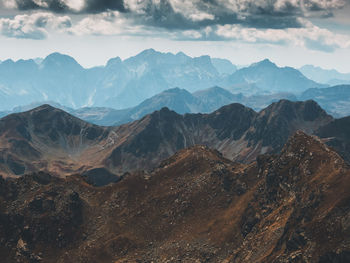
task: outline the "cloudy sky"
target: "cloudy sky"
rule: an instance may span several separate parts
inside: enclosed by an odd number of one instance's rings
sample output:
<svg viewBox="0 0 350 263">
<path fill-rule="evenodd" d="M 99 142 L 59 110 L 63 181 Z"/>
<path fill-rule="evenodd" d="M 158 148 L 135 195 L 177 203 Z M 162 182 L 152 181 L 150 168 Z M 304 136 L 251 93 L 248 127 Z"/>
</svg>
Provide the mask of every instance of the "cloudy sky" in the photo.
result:
<svg viewBox="0 0 350 263">
<path fill-rule="evenodd" d="M 147 48 L 153 48 L 157 50 L 174 52 L 183 51 L 189 55 L 196 56 L 207 54 L 216 57 L 228 58 L 235 64 L 242 65 L 269 58 L 278 64 L 298 67 L 307 64 L 313 64 L 327 68 L 335 68 L 344 72 L 350 72 L 350 0 L 0 0 L 0 61 L 9 58 L 13 59 L 43 57 L 52 52 L 59 52 L 71 55 L 86 67 L 105 64 L 109 58 L 117 56 L 124 58 L 134 55 Z"/>
</svg>

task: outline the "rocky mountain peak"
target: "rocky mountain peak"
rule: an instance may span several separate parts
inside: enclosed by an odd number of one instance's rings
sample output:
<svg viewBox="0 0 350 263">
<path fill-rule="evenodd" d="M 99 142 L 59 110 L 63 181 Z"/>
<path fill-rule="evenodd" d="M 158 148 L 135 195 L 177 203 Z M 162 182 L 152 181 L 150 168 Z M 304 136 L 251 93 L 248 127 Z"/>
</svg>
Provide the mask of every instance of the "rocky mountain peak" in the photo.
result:
<svg viewBox="0 0 350 263">
<path fill-rule="evenodd" d="M 56 52 L 49 55 L 44 59 L 40 65 L 41 68 L 43 68 L 52 70 L 56 70 L 57 68 L 61 69 L 78 70 L 82 70 L 83 68 L 73 57 Z"/>
<path fill-rule="evenodd" d="M 163 107 L 158 111 L 153 112 L 150 116 L 151 119 L 155 119 L 160 120 L 169 121 L 174 118 L 182 116 L 178 114 L 175 111 L 171 110 L 167 107 Z"/>
<path fill-rule="evenodd" d="M 122 63 L 122 61 L 120 57 L 117 57 L 113 58 L 109 60 L 108 61 L 106 65 L 106 67 L 120 66 Z"/>
<path fill-rule="evenodd" d="M 265 59 L 261 61 L 253 64 L 252 66 L 257 67 L 262 67 L 277 68 L 277 65 L 269 60 L 270 59 Z"/>
<path fill-rule="evenodd" d="M 294 102 L 287 100 L 280 100 L 279 102 L 273 103 L 268 107 L 261 112 L 271 115 L 271 116 L 278 115 L 281 117 L 289 118 L 289 120 L 299 118 L 305 121 L 313 121 L 317 119 L 325 118 L 331 120 L 331 116 L 327 114 L 325 110 L 323 110 L 314 100 L 310 100 L 303 102 Z"/>
<path fill-rule="evenodd" d="M 308 135 L 301 131 L 296 131 L 288 140 L 284 146 L 280 154 L 276 157 L 268 159 L 264 156 L 258 157 L 258 163 L 260 166 L 260 170 L 266 178 L 266 182 L 271 195 L 278 185 L 278 191 L 286 191 L 286 188 L 295 189 L 300 186 L 302 182 L 309 181 L 311 177 L 320 174 L 324 175 L 336 173 L 348 167 L 343 160 L 338 154 L 323 143 L 318 137 Z M 280 183 L 287 187 L 280 187 Z"/>
<path fill-rule="evenodd" d="M 301 131 L 298 131 L 292 135 L 288 140 L 283 148 L 281 152 L 281 157 L 285 158 L 286 157 L 290 157 L 296 160 L 301 161 L 305 157 L 307 158 L 311 156 L 315 157 L 316 156 L 328 156 L 328 158 L 331 158 L 331 155 L 335 153 L 329 149 L 326 145 L 322 143 L 320 139 L 314 136 L 307 135 L 307 134 Z"/>
<path fill-rule="evenodd" d="M 194 146 L 181 150 L 175 153 L 174 155 L 167 159 L 162 162 L 161 163 L 159 167 L 162 168 L 167 167 L 171 165 L 180 165 L 181 162 L 182 164 L 186 163 L 190 163 L 194 166 L 198 165 L 202 162 L 206 162 L 217 161 L 221 160 L 223 158 L 221 153 L 219 151 L 211 149 L 207 146 L 203 145 L 194 145 Z"/>
</svg>

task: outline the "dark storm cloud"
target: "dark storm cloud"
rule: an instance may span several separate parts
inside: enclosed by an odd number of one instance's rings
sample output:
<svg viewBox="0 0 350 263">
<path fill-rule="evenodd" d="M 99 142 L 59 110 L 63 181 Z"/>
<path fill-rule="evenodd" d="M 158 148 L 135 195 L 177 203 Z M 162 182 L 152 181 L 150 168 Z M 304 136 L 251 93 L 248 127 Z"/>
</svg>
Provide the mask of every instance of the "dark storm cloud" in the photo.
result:
<svg viewBox="0 0 350 263">
<path fill-rule="evenodd" d="M 192 11 L 197 12 L 198 15 L 203 14 L 211 15 L 210 18 L 203 17 L 203 19 L 194 19 L 191 12 L 185 11 L 187 8 L 186 4 L 184 3 L 182 8 L 180 3 L 177 5 L 179 10 L 175 10 L 170 0 L 162 0 L 156 4 L 151 0 L 145 0 L 146 4 L 141 5 L 133 9 L 128 9 L 131 16 L 139 23 L 143 23 L 157 27 L 160 27 L 170 29 L 199 29 L 207 26 L 231 24 L 240 24 L 244 26 L 260 28 L 278 28 L 301 27 L 302 25 L 298 19 L 300 12 L 296 11 L 294 13 L 295 7 L 287 6 L 284 10 L 274 11 L 267 7 L 258 7 L 253 4 L 243 10 L 231 10 L 214 0 L 206 0 L 195 3 L 194 2 Z M 136 14 L 141 13 L 141 15 Z"/>
<path fill-rule="evenodd" d="M 68 7 L 63 1 L 59 0 L 48 0 L 40 2 L 36 2 L 32 0 L 17 0 L 15 1 L 19 10 L 30 10 L 41 9 L 45 9 L 49 10 L 53 12 L 65 12 L 70 11 Z"/>
<path fill-rule="evenodd" d="M 108 10 L 112 10 L 116 11 L 125 12 L 124 1 L 122 0 L 86 0 L 85 3 L 85 8 L 82 10 L 86 12 L 96 13 L 103 12 Z"/>
<path fill-rule="evenodd" d="M 238 24 L 249 27 L 262 28 L 292 28 L 303 27 L 299 19 L 306 16 L 315 15 L 319 17 L 330 17 L 335 9 L 341 8 L 345 5 L 347 0 L 241 0 L 149 0 L 83 0 L 83 4 L 78 9 L 72 5 L 72 1 L 64 0 L 13 0 L 16 4 L 17 8 L 21 10 L 31 10 L 40 9 L 47 10 L 58 13 L 89 13 L 94 14 L 109 11 L 118 11 L 124 13 L 125 17 L 133 23 L 169 29 L 199 29 L 207 26 L 231 24 Z"/>
<path fill-rule="evenodd" d="M 243 26 L 259 28 L 272 28 L 279 29 L 304 27 L 300 19 L 308 16 L 327 17 L 331 16 L 333 11 L 344 6 L 347 0 L 262 0 L 258 1 L 254 0 L 193 0 L 189 1 L 171 0 L 143 0 L 136 4 L 134 0 L 124 0 L 125 7 L 129 12 L 131 16 L 139 20 L 139 22 L 159 27 L 170 29 L 196 29 L 214 25 L 239 24 Z"/>
<path fill-rule="evenodd" d="M 40 1 L 30 0 L 14 0 L 18 9 L 21 10 L 46 10 L 51 11 L 57 13 L 97 13 L 106 11 L 111 10 L 123 12 L 125 11 L 124 4 L 124 0 L 85 0 L 84 4 L 80 10 L 77 10 L 71 7 L 66 1 L 62 0 L 44 0 Z"/>
</svg>

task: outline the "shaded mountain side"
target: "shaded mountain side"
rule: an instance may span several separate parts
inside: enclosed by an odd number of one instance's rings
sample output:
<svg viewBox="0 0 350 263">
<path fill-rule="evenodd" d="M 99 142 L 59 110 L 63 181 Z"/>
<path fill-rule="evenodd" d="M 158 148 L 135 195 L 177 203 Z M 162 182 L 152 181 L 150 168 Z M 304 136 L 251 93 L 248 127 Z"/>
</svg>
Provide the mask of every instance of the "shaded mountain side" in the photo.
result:
<svg viewBox="0 0 350 263">
<path fill-rule="evenodd" d="M 81 177 L 73 176 L 62 179 L 52 177 L 44 173 L 28 175 L 18 179 L 3 180 L 0 176 L 0 256 L 6 262 L 168 262 L 330 262 L 349 262 L 350 212 L 350 169 L 340 157 L 316 138 L 298 132 L 292 136 L 279 155 L 264 155 L 259 157 L 257 162 L 246 165 L 231 162 L 216 151 L 203 146 L 197 146 L 182 150 L 163 162 L 150 173 L 139 172 L 130 174 L 118 183 L 100 188 L 89 186 Z"/>
<path fill-rule="evenodd" d="M 244 162 L 252 162 L 260 153 L 276 152 L 280 151 L 283 145 L 287 141 L 288 137 L 298 130 L 302 130 L 308 133 L 312 134 L 320 127 L 332 121 L 332 118 L 313 101 L 301 102 L 293 102 L 281 100 L 258 113 L 240 104 L 232 104 L 224 107 L 210 114 L 193 114 L 179 115 L 165 108 L 131 124 L 122 126 L 115 131 L 117 136 L 125 138 L 122 143 L 115 147 L 110 155 L 105 159 L 105 163 L 111 170 L 115 169 L 119 173 L 127 172 L 131 169 L 150 169 L 158 162 L 176 152 L 177 150 L 198 144 L 203 144 L 220 151 L 228 159 Z M 134 134 L 123 135 L 131 129 L 135 130 Z"/>
<path fill-rule="evenodd" d="M 166 108 L 146 116 L 140 120 L 116 127 L 102 127 L 91 125 L 60 110 L 47 106 L 40 107 L 26 113 L 10 115 L 0 121 L 0 169 L 6 175 L 22 175 L 26 173 L 42 170 L 57 174 L 70 175 L 76 173 L 84 173 L 96 168 L 104 168 L 103 174 L 112 181 L 117 180 L 124 173 L 137 170 L 151 170 L 162 160 L 172 155 L 178 150 L 200 144 L 220 151 L 228 159 L 247 163 L 254 161 L 260 153 L 278 153 L 289 136 L 299 129 L 312 134 L 322 126 L 334 120 L 313 101 L 301 102 L 292 102 L 283 100 L 273 104 L 264 110 L 258 113 L 247 107 L 236 103 L 225 106 L 210 114 L 190 114 L 180 115 Z M 111 177 L 109 173 L 116 175 Z"/>
<path fill-rule="evenodd" d="M 21 175 L 25 173 L 41 170 L 47 170 L 54 173 L 59 173 L 73 171 L 80 165 L 78 159 L 81 153 L 97 144 L 100 140 L 104 140 L 107 137 L 108 129 L 87 123 L 61 110 L 52 107 L 48 105 L 44 105 L 30 111 L 22 113 L 9 115 L 0 120 L 0 166 L 1 172 L 11 175 Z"/>
<path fill-rule="evenodd" d="M 232 104 L 222 108 L 211 114 L 192 114 L 180 115 L 166 108 L 148 115 L 139 121 L 121 126 L 115 130 L 115 138 L 123 138 L 121 143 L 114 144 L 111 154 L 104 160 L 109 169 L 122 173 L 135 169 L 151 169 L 160 161 L 168 157 L 173 154 L 178 150 L 198 144 L 205 144 L 221 151 L 225 148 L 228 141 L 234 144 L 241 138 L 256 114 L 254 111 L 239 104 Z M 239 151 L 238 147 L 234 150 Z"/>
<path fill-rule="evenodd" d="M 324 126 L 320 127 L 316 132 L 316 134 L 325 140 L 328 145 L 335 149 L 338 153 L 342 155 L 342 157 L 350 163 L 350 117 L 344 117 L 346 118 L 337 119 Z"/>
<path fill-rule="evenodd" d="M 314 101 L 296 102 L 291 102 L 286 100 L 282 100 L 277 103 L 273 103 L 265 109 L 261 111 L 254 121 L 253 125 L 247 133 L 246 138 L 251 145 L 256 145 L 260 142 L 262 148 L 267 147 L 269 152 L 276 152 L 280 151 L 282 147 L 291 135 L 298 130 L 301 130 L 309 134 L 313 134 L 318 128 L 332 121 L 334 119 L 329 115 Z"/>
</svg>

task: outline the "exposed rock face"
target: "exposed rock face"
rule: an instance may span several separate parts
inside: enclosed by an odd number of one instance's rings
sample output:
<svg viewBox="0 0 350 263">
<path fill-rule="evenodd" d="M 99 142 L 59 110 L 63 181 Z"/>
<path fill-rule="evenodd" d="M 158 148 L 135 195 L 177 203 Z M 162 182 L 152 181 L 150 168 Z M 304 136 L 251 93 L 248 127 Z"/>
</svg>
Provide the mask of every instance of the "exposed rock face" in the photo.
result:
<svg viewBox="0 0 350 263">
<path fill-rule="evenodd" d="M 63 176 L 77 173 L 82 174 L 96 168 L 101 168 L 105 170 L 104 174 L 113 181 L 113 177 L 117 178 L 126 172 L 152 169 L 156 167 L 158 163 L 181 149 L 200 144 L 220 151 L 228 159 L 247 163 L 254 161 L 259 154 L 279 152 L 290 135 L 299 130 L 312 134 L 317 130 L 332 121 L 332 117 L 328 115 L 314 101 L 298 102 L 293 102 L 282 100 L 257 113 L 251 109 L 236 103 L 225 106 L 210 114 L 190 114 L 180 115 L 166 108 L 146 116 L 140 120 L 117 127 L 101 127 L 89 124 L 62 111 L 46 105 L 25 113 L 11 115 L 0 120 L 0 171 L 7 176 L 22 175 L 26 173 L 44 170 L 53 174 Z"/>
<path fill-rule="evenodd" d="M 216 151 L 203 146 L 197 146 L 182 150 L 163 162 L 150 173 L 140 172 L 127 175 L 120 182 L 101 188 L 89 186 L 81 177 L 73 176 L 64 179 L 54 178 L 44 173 L 28 175 L 18 179 L 0 180 L 0 257 L 7 262 L 200 262 L 348 262 L 350 247 L 350 169 L 340 156 L 317 139 L 299 132 L 290 138 L 279 155 L 261 155 L 256 162 L 246 165 L 231 162 Z"/>
</svg>

